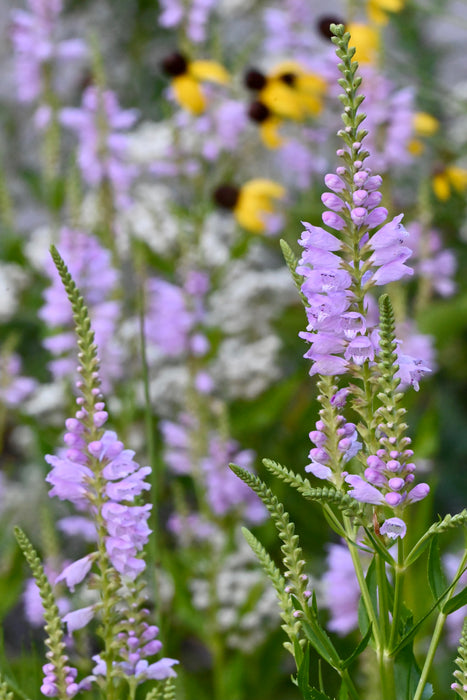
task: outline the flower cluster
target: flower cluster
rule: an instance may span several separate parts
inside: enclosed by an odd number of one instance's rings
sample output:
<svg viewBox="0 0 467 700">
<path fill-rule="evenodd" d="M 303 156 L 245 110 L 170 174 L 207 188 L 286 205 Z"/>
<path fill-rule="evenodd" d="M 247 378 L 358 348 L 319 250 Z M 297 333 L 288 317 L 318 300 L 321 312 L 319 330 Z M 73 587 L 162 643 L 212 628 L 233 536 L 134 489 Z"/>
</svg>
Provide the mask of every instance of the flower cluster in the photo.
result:
<svg viewBox="0 0 467 700">
<path fill-rule="evenodd" d="M 202 43 L 206 37 L 206 30 L 210 12 L 214 8 L 216 4 L 215 0 L 191 0 L 188 7 L 180 0 L 162 0 L 161 4 L 161 13 L 159 17 L 159 23 L 162 27 L 171 28 L 176 27 L 184 23 L 186 24 L 186 32 L 189 39 L 195 43 Z"/>
<path fill-rule="evenodd" d="M 46 85 L 44 83 L 44 66 L 55 59 L 73 60 L 83 56 L 86 51 L 85 43 L 79 39 L 72 39 L 61 41 L 56 40 L 56 26 L 62 7 L 62 0 L 28 0 L 29 11 L 18 9 L 12 10 L 10 35 L 15 53 L 15 61 L 16 83 L 18 98 L 21 102 L 31 103 L 41 98 Z"/>
<path fill-rule="evenodd" d="M 332 229 L 342 231 L 350 219 L 357 231 L 359 258 L 354 266 L 338 255 L 337 251 L 350 252 L 350 245 L 324 229 L 304 222 L 305 228 L 299 243 L 305 248 L 296 271 L 305 277 L 301 290 L 307 300 L 308 331 L 299 334 L 312 344 L 305 356 L 313 361 L 310 374 L 333 375 L 347 373 L 351 363 L 361 365 L 366 361 L 373 361 L 378 348 L 378 336 L 374 333 L 375 327 L 368 324 L 366 293 L 371 286 L 387 284 L 413 272 L 405 263 L 411 252 L 404 244 L 408 235 L 401 223 L 401 214 L 377 230 L 387 217 L 387 209 L 379 206 L 381 177 L 371 175 L 367 170 L 358 170 L 353 179 L 352 208 L 343 200 L 342 194 L 346 186 L 341 176 L 346 169 L 340 167 L 336 175 L 328 174 L 324 181 L 332 191 L 324 194 L 322 198 L 328 209 L 323 215 L 323 222 Z"/>
<path fill-rule="evenodd" d="M 128 143 L 126 131 L 134 125 L 138 116 L 138 111 L 134 109 L 121 109 L 115 94 L 109 90 L 103 90 L 91 85 L 83 92 L 81 108 L 68 107 L 61 110 L 60 122 L 75 132 L 79 140 L 77 159 L 84 179 L 90 185 L 95 187 L 105 182 L 111 183 L 119 206 L 125 207 L 129 202 L 129 191 L 138 171 L 136 167 L 127 161 L 127 153 Z"/>
<path fill-rule="evenodd" d="M 67 228 L 62 228 L 59 235 L 60 248 L 70 261 L 70 271 L 88 301 L 98 345 L 101 353 L 102 365 L 101 375 L 104 389 L 108 389 L 121 374 L 123 367 L 123 354 L 121 346 L 116 340 L 116 328 L 120 313 L 120 304 L 114 297 L 118 282 L 118 273 L 112 265 L 110 252 L 101 246 L 95 238 L 84 232 Z M 49 364 L 49 368 L 55 378 L 64 378 L 74 371 L 76 363 L 74 334 L 72 328 L 72 317 L 68 301 L 55 267 L 50 260 L 45 260 L 45 269 L 52 283 L 44 292 L 45 303 L 39 313 L 50 329 L 58 331 L 44 340 L 44 345 L 55 358 Z"/>
<path fill-rule="evenodd" d="M 311 449 L 309 456 L 312 462 L 304 468 L 308 472 L 319 478 L 329 480 L 333 480 L 333 472 L 329 465 L 330 463 L 330 456 L 326 451 L 326 444 L 329 439 L 326 433 L 326 425 L 324 421 L 320 419 L 315 423 L 315 430 L 309 433 L 310 440 L 316 445 Z M 351 422 L 347 422 L 343 415 L 338 414 L 333 418 L 337 427 L 336 433 L 338 438 L 337 446 L 343 465 L 358 453 L 362 446 L 362 443 L 358 441 L 358 435 L 355 424 Z M 340 389 L 331 399 L 331 405 L 338 409 L 343 409 L 345 405 L 348 389 Z"/>
<path fill-rule="evenodd" d="M 151 486 L 144 480 L 151 471 L 149 467 L 140 467 L 133 461 L 134 451 L 126 450 L 113 431 L 104 431 L 100 439 L 89 441 L 83 423 L 84 411 L 80 406 L 75 417 L 66 421 L 67 432 L 63 438 L 68 448 L 62 456 L 46 455 L 46 461 L 53 467 L 45 479 L 53 486 L 48 495 L 69 501 L 79 508 L 90 508 L 100 496 L 97 490 L 104 486 L 104 501 L 101 508 L 107 553 L 112 564 L 119 573 L 133 580 L 144 570 L 145 565 L 139 554 L 148 540 L 150 532 L 147 522 L 151 508 L 150 504 L 139 506 L 133 504 L 136 498 Z M 73 587 L 84 578 L 91 568 L 96 555 L 92 554 L 70 565 L 57 577 L 56 582 L 64 579 L 69 587 Z M 93 418 L 94 425 L 99 428 L 107 421 L 107 414 L 104 403 L 100 400 L 95 404 L 96 412 Z M 103 482 L 96 483 L 93 470 L 97 470 Z"/>
<path fill-rule="evenodd" d="M 162 421 L 161 425 L 165 446 L 165 460 L 170 469 L 177 474 L 189 474 L 196 476 L 197 470 L 200 469 L 208 503 L 215 516 L 222 517 L 240 509 L 247 520 L 251 523 L 261 522 L 267 514 L 258 497 L 229 471 L 226 465 L 232 462 L 250 470 L 255 454 L 250 450 L 240 450 L 237 441 L 224 439 L 215 432 L 209 435 L 206 453 L 200 456 L 198 463 L 193 453 L 193 447 L 198 431 L 197 422 L 188 416 L 182 416 L 180 422 Z"/>
</svg>

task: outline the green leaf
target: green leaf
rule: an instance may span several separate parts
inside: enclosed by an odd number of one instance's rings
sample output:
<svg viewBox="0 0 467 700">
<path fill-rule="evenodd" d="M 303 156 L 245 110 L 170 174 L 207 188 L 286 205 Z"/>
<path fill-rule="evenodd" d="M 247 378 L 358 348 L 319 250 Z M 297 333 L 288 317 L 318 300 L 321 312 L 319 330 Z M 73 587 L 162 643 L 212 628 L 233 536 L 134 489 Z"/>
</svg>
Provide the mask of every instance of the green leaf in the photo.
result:
<svg viewBox="0 0 467 700">
<path fill-rule="evenodd" d="M 420 671 L 415 660 L 412 647 L 406 646 L 398 655 L 395 660 L 395 675 L 396 695 L 399 700 L 412 700 L 416 691 L 421 675 Z M 429 700 L 433 694 L 432 685 L 427 683 L 421 696 L 422 700 Z"/>
<path fill-rule="evenodd" d="M 443 533 L 450 529 L 463 526 L 467 523 L 467 509 L 465 509 L 459 513 L 458 513 L 453 516 L 449 514 L 447 515 L 440 521 L 431 525 L 427 531 L 413 547 L 406 560 L 406 568 L 416 561 L 428 545 L 431 538 L 438 534 Z"/>
<path fill-rule="evenodd" d="M 462 607 L 467 604 L 467 586 L 466 588 L 443 605 L 441 609 L 444 614 L 448 615 L 454 612 Z"/>
<path fill-rule="evenodd" d="M 435 599 L 438 600 L 446 590 L 447 586 L 446 578 L 442 567 L 438 540 L 438 536 L 434 536 L 430 544 L 428 563 L 428 577 L 430 588 Z"/>
<path fill-rule="evenodd" d="M 394 566 L 395 563 L 393 558 L 386 548 L 381 540 L 368 528 L 364 526 L 364 529 L 368 537 L 376 551 L 386 562 L 392 566 Z"/>
<path fill-rule="evenodd" d="M 313 647 L 322 658 L 332 667 L 337 670 L 341 668 L 342 662 L 335 647 L 325 631 L 322 629 L 317 620 L 314 620 L 312 624 L 306 620 L 300 620 L 304 632 L 307 638 Z"/>
<path fill-rule="evenodd" d="M 309 643 L 304 650 L 303 655 L 303 659 L 298 669 L 297 676 L 297 684 L 304 698 L 309 697 L 309 689 L 310 691 L 309 680 L 310 656 L 310 652 Z"/>
<path fill-rule="evenodd" d="M 348 668 L 354 661 L 365 649 L 367 647 L 372 635 L 372 628 L 371 623 L 368 628 L 367 632 L 353 652 L 347 659 L 343 661 L 342 665 L 342 669 Z"/>
<path fill-rule="evenodd" d="M 377 605 L 377 584 L 376 563 L 375 559 L 373 559 L 367 572 L 365 579 L 375 613 L 378 618 Z M 359 628 L 364 638 L 368 631 L 370 625 L 370 621 L 362 596 L 359 601 L 358 612 L 358 616 Z"/>
</svg>

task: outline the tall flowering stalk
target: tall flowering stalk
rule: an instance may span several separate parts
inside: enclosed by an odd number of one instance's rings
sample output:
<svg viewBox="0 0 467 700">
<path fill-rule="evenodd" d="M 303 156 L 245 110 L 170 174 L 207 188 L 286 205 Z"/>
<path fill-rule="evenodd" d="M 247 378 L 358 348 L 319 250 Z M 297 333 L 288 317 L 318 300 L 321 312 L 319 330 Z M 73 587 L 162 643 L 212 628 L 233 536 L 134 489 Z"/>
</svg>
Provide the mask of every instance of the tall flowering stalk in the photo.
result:
<svg viewBox="0 0 467 700">
<path fill-rule="evenodd" d="M 123 447 L 115 432 L 104 429 L 108 416 L 100 387 L 99 360 L 87 309 L 59 253 L 53 247 L 52 256 L 72 306 L 79 348 L 79 381 L 75 382 L 79 393 L 76 414 L 66 421 L 65 448 L 56 456 L 47 454 L 46 459 L 51 468 L 46 480 L 53 486 L 49 495 L 71 502 L 81 512 L 88 516 L 95 529 L 96 550 L 67 566 L 55 579 L 55 584 L 63 580 L 71 591 L 88 577 L 90 589 L 99 591 L 97 602 L 67 613 L 63 619 L 70 633 L 83 628 L 94 618 L 100 618 L 98 632 L 103 641 L 103 650 L 93 657 L 95 664 L 92 675 L 75 684 L 76 673 L 69 670 L 63 653 L 62 634 L 57 621 L 58 611 L 51 595 L 50 586 L 23 538 L 19 541 L 31 564 L 41 595 L 47 623 L 54 626 L 56 642 L 50 648 L 50 662 L 44 668 L 45 677 L 42 692 L 49 697 L 70 697 L 95 682 L 110 700 L 117 697 L 122 680 L 127 681 L 130 698 L 134 698 L 137 686 L 146 679 L 161 680 L 175 675 L 172 666 L 178 661 L 166 658 L 150 663 L 148 658 L 159 652 L 162 646 L 157 637 L 159 628 L 149 624 L 143 583 L 139 578 L 146 566 L 142 554 L 151 532 L 147 523 L 151 509 L 151 504 L 142 503 L 140 498 L 150 487 L 146 480 L 151 471 L 150 467 L 141 467 L 133 460 L 134 452 Z"/>
<path fill-rule="evenodd" d="M 338 132 L 345 145 L 336 152 L 341 162 L 335 173 L 325 175 L 328 191 L 322 195 L 324 228 L 307 224 L 299 242 L 304 250 L 298 262 L 285 242 L 282 248 L 306 309 L 308 327 L 300 335 L 311 344 L 305 356 L 312 361 L 310 375 L 318 375 L 319 420 L 309 436 L 314 445 L 306 471 L 328 485 L 321 487 L 273 461 L 263 460 L 267 469 L 296 488 L 306 499 L 320 503 L 330 527 L 347 543 L 349 557 L 338 554 L 342 567 L 352 565 L 358 584 L 357 592 L 351 575 L 343 573 L 339 586 L 350 586 L 352 592 L 342 591 L 342 614 L 348 613 L 344 599 L 357 603 L 361 640 L 351 656 L 345 660 L 321 626 L 314 593 L 303 570 L 305 564 L 294 527 L 282 505 L 262 481 L 234 464 L 231 468 L 260 496 L 273 518 L 282 542 L 285 588 L 279 586 L 282 575 L 250 532 L 245 536 L 276 587 L 287 634 L 294 644 L 286 643 L 297 665 L 297 683 L 304 698 L 326 698 L 326 677 L 320 676 L 318 689 L 311 686 L 308 651 L 310 647 L 341 677 L 340 697 L 363 698 L 349 670 L 368 645 L 374 650 L 379 677 L 379 696 L 384 700 L 421 700 L 432 696 L 428 676 L 447 616 L 465 604 L 466 592 L 453 596 L 454 588 L 465 568 L 467 556 L 463 559 L 452 583 L 447 583 L 441 570 L 437 541 L 438 534 L 465 522 L 465 512 L 432 525 L 407 554 L 406 506 L 424 498 L 430 490 L 426 483 L 415 484 L 415 466 L 402 400 L 401 386 L 418 386 L 418 380 L 426 369 L 420 360 L 405 354 L 395 334 L 395 318 L 388 294 L 381 295 L 378 306 L 372 296 L 374 289 L 413 274 L 407 262 L 411 254 L 401 214 L 388 221 L 388 211 L 381 204 L 381 178 L 364 166 L 369 155 L 363 143 L 367 133 L 361 126 L 366 116 L 359 110 L 364 97 L 357 92 L 361 82 L 354 59 L 355 49 L 349 47 L 350 34 L 341 26 L 331 25 L 340 62 L 344 128 Z M 404 577 L 429 543 L 428 582 L 435 602 L 416 623 L 403 601 Z M 439 611 L 431 643 L 424 660 L 416 658 L 412 645 L 420 628 L 436 607 Z M 353 615 L 346 619 L 332 621 L 330 628 L 345 634 L 353 625 Z M 391 550 L 396 541 L 397 554 Z M 342 381 L 350 375 L 352 382 Z"/>
</svg>

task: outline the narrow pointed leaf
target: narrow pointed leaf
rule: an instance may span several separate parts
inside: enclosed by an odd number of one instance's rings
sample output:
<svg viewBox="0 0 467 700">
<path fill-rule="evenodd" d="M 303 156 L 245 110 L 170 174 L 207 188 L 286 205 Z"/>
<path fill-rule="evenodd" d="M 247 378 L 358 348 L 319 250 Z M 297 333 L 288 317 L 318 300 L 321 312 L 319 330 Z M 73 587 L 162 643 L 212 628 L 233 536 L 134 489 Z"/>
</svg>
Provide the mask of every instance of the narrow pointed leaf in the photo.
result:
<svg viewBox="0 0 467 700">
<path fill-rule="evenodd" d="M 367 632 L 353 652 L 348 658 L 343 661 L 342 665 L 342 669 L 348 668 L 355 660 L 365 649 L 368 645 L 371 638 L 372 632 L 372 628 L 371 623 L 368 628 Z"/>
<path fill-rule="evenodd" d="M 435 536 L 432 540 L 430 544 L 428 563 L 428 581 L 434 598 L 439 599 L 447 587 L 447 581 L 442 567 L 438 540 L 438 536 Z"/>
</svg>

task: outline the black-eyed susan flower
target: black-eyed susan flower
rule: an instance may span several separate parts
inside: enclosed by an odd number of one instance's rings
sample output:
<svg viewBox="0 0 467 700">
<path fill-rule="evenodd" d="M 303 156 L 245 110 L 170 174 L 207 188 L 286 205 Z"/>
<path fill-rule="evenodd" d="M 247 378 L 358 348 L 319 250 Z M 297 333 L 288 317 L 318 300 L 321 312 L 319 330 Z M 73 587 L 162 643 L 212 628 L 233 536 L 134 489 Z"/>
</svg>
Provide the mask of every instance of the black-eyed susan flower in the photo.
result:
<svg viewBox="0 0 467 700">
<path fill-rule="evenodd" d="M 266 105 L 259 101 L 255 101 L 250 104 L 248 111 L 248 115 L 250 119 L 259 125 L 260 135 L 263 142 L 268 148 L 273 149 L 280 147 L 284 141 L 279 133 L 279 129 L 283 123 L 283 120 L 274 114 Z"/>
<path fill-rule="evenodd" d="M 270 230 L 270 224 L 275 212 L 275 201 L 285 197 L 285 188 L 277 182 L 267 179 L 257 178 L 244 183 L 241 187 L 225 184 L 218 187 L 214 193 L 214 201 L 221 207 L 232 211 L 239 224 L 247 230 L 253 233 L 263 233 Z"/>
<path fill-rule="evenodd" d="M 464 194 L 467 190 L 467 170 L 461 167 L 449 165 L 438 171 L 432 176 L 432 185 L 435 195 L 439 200 L 444 202 L 449 199 L 453 192 Z"/>
<path fill-rule="evenodd" d="M 321 112 L 323 107 L 323 98 L 327 90 L 327 83 L 320 75 L 307 71 L 298 63 L 294 61 L 285 61 L 277 65 L 267 76 L 257 69 L 249 69 L 245 75 L 245 84 L 249 89 L 257 92 L 257 100 L 264 105 L 276 116 L 296 120 L 303 120 L 307 115 L 316 116 Z"/>
<path fill-rule="evenodd" d="M 408 145 L 408 150 L 412 155 L 417 156 L 422 154 L 425 146 L 421 139 L 431 137 L 438 131 L 440 124 L 438 120 L 427 112 L 416 112 L 413 116 L 412 125 L 414 136 L 410 141 Z"/>
<path fill-rule="evenodd" d="M 404 6 L 404 0 L 368 0 L 367 5 L 367 13 L 370 20 L 376 24 L 383 25 L 387 23 L 389 18 L 389 14 L 400 12 Z"/>
<path fill-rule="evenodd" d="M 353 58 L 361 64 L 374 64 L 377 60 L 380 49 L 380 35 L 378 30 L 369 24 L 358 22 L 353 22 L 346 25 L 346 31 L 350 32 L 352 46 L 356 47 L 356 52 Z"/>
<path fill-rule="evenodd" d="M 202 89 L 202 82 L 212 82 L 220 84 L 227 84 L 230 78 L 228 73 L 222 65 L 214 61 L 204 60 L 189 61 L 181 53 L 175 52 L 165 58 L 162 62 L 162 67 L 165 73 L 171 77 L 175 98 L 182 107 L 195 114 L 202 114 L 206 107 L 206 99 Z"/>
</svg>

